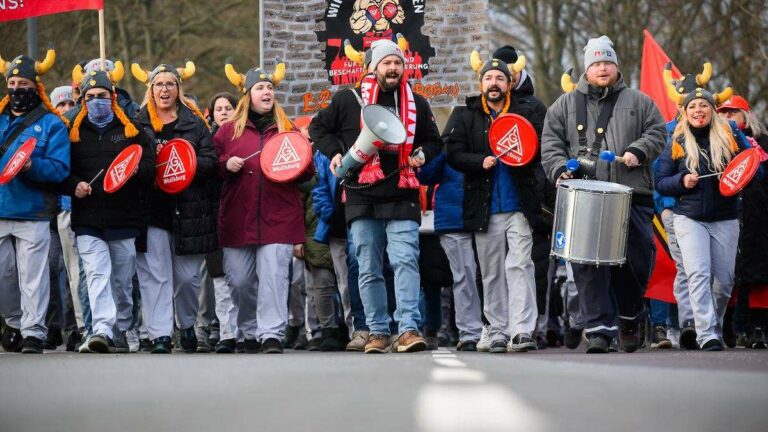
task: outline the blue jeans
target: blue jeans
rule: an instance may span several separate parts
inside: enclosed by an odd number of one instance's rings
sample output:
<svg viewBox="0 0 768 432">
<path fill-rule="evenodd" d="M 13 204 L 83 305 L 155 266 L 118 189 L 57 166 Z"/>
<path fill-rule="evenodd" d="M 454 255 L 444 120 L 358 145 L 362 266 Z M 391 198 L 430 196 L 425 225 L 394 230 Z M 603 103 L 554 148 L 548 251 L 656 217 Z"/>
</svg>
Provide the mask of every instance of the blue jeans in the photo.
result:
<svg viewBox="0 0 768 432">
<path fill-rule="evenodd" d="M 420 278 L 418 266 L 419 250 L 418 225 L 415 221 L 403 220 L 358 219 L 352 222 L 351 227 L 359 269 L 359 288 L 366 315 L 366 322 L 372 334 L 389 335 L 391 318 L 388 313 L 387 295 L 383 273 L 385 248 L 394 273 L 396 309 L 393 319 L 397 322 L 399 335 L 409 330 L 417 330 L 422 318 L 419 311 Z"/>
<path fill-rule="evenodd" d="M 348 289 L 350 300 L 351 311 L 353 319 L 354 331 L 368 331 L 363 303 L 360 296 L 359 283 L 358 285 L 359 269 L 357 259 L 355 255 L 355 247 L 352 234 L 349 229 L 347 233 L 346 246 L 348 274 Z"/>
<path fill-rule="evenodd" d="M 650 308 L 651 314 L 651 326 L 661 325 L 666 326 L 670 324 L 669 315 L 669 304 L 660 300 L 653 299 L 649 299 Z"/>
</svg>

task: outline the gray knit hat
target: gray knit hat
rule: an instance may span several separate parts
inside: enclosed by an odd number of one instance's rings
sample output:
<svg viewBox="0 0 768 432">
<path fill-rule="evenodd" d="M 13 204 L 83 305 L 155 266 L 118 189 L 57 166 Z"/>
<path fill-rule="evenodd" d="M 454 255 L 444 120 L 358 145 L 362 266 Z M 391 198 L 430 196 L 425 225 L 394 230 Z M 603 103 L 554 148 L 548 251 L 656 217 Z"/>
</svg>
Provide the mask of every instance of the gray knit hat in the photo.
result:
<svg viewBox="0 0 768 432">
<path fill-rule="evenodd" d="M 618 67 L 618 58 L 613 46 L 613 42 L 606 36 L 604 35 L 597 38 L 590 39 L 584 49 L 584 69 L 586 70 L 594 63 L 603 61 L 615 63 Z"/>
<path fill-rule="evenodd" d="M 371 56 L 371 62 L 369 67 L 371 70 L 375 70 L 380 62 L 382 60 L 386 57 L 392 55 L 398 56 L 403 62 L 405 61 L 404 56 L 398 45 L 389 40 L 383 39 L 372 42 L 371 47 L 370 46 Z"/>
<path fill-rule="evenodd" d="M 494 58 L 485 63 L 482 69 L 480 70 L 479 75 L 480 80 L 482 81 L 483 77 L 488 71 L 493 70 L 497 70 L 503 73 L 506 77 L 507 81 L 511 81 L 511 76 L 508 64 L 502 60 Z"/>
<path fill-rule="evenodd" d="M 73 95 L 73 91 L 72 86 L 62 86 L 54 88 L 50 95 L 50 100 L 53 106 L 55 107 L 64 102 L 74 102 Z"/>
</svg>

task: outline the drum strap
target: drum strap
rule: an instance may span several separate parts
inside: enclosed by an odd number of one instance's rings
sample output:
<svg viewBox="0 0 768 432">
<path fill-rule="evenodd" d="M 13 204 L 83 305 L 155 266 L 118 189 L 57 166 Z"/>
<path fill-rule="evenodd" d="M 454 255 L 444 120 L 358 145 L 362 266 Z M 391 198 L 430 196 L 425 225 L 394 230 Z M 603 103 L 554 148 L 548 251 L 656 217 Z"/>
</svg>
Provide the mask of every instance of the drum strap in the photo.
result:
<svg viewBox="0 0 768 432">
<path fill-rule="evenodd" d="M 29 126 L 41 118 L 49 111 L 41 104 L 41 105 L 36 108 L 26 115 L 26 116 L 22 122 L 10 135 L 0 147 L 0 159 L 4 156 L 7 151 L 16 138 Z"/>
<path fill-rule="evenodd" d="M 579 144 L 579 148 L 578 159 L 580 163 L 579 171 L 589 177 L 595 177 L 596 174 L 595 165 L 600 153 L 608 123 L 613 113 L 614 107 L 619 96 L 618 92 L 612 93 L 606 97 L 598 115 L 598 119 L 594 129 L 595 131 L 595 139 L 590 149 L 587 143 L 586 129 L 588 124 L 587 117 L 587 104 L 586 95 L 576 90 L 576 119 Z"/>
</svg>

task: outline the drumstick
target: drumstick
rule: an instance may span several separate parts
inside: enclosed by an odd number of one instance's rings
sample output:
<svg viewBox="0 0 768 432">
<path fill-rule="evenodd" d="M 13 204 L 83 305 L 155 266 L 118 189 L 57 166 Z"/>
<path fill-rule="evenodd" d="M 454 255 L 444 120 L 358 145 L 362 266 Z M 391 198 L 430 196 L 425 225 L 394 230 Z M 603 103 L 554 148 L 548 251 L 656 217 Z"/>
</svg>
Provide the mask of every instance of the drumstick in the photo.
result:
<svg viewBox="0 0 768 432">
<path fill-rule="evenodd" d="M 244 158 L 243 157 L 243 161 L 245 161 L 261 153 L 261 150 L 260 150 Z"/>
<path fill-rule="evenodd" d="M 709 177 L 718 176 L 723 174 L 722 172 L 718 172 L 716 173 L 712 173 L 707 175 L 699 176 L 698 178 L 700 179 Z"/>
<path fill-rule="evenodd" d="M 91 181 L 87 183 L 90 187 L 93 182 L 94 182 L 104 173 L 104 169 L 101 169 Z"/>
<path fill-rule="evenodd" d="M 611 162 L 616 161 L 620 163 L 624 163 L 625 161 L 624 157 L 615 155 L 615 153 L 607 150 L 602 152 L 601 151 L 600 158 L 608 162 Z"/>
</svg>

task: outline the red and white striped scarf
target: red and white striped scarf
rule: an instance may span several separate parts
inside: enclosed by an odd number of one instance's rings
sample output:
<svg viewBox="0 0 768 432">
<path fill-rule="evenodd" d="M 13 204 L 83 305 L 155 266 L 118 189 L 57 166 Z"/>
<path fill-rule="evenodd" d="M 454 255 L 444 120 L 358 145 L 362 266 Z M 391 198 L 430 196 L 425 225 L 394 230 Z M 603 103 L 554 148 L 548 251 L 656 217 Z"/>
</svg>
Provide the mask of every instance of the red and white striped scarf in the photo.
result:
<svg viewBox="0 0 768 432">
<path fill-rule="evenodd" d="M 398 150 L 398 164 L 401 169 L 398 187 L 402 189 L 418 189 L 419 183 L 414 171 L 409 165 L 409 158 L 412 152 L 416 128 L 416 108 L 414 96 L 411 88 L 405 79 L 402 79 L 396 97 L 399 97 L 400 117 L 405 127 L 407 134 L 405 143 L 398 145 L 390 145 L 379 142 L 373 144 L 381 150 Z M 378 152 L 376 153 L 363 167 L 358 179 L 359 184 L 369 184 L 386 178 L 381 168 Z M 361 86 L 361 95 L 364 105 L 376 104 L 378 100 L 380 87 L 374 74 L 369 74 L 362 79 Z M 361 130 L 364 126 L 361 113 Z"/>
</svg>

